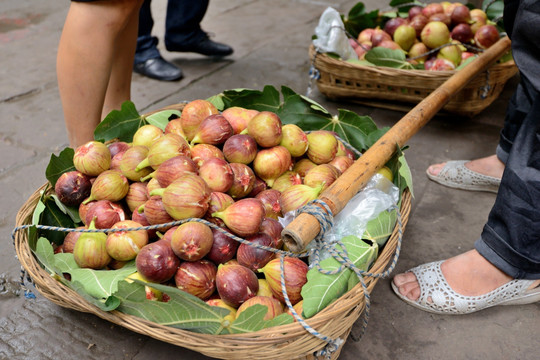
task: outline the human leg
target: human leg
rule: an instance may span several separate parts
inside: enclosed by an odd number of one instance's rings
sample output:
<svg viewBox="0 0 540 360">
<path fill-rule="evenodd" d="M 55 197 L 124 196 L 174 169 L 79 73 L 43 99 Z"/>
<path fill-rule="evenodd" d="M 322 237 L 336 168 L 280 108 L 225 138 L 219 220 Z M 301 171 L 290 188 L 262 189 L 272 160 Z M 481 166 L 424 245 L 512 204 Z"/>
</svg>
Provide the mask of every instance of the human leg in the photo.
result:
<svg viewBox="0 0 540 360">
<path fill-rule="evenodd" d="M 68 132 L 70 146 L 75 147 L 93 139 L 93 131 L 102 119 L 102 112 L 114 62 L 116 39 L 129 23 L 129 15 L 138 11 L 138 2 L 129 0 L 115 0 L 111 1 L 81 2 L 72 2 L 68 12 L 58 47 L 57 62 L 57 74 L 59 90 L 63 108 L 65 124 Z"/>
</svg>

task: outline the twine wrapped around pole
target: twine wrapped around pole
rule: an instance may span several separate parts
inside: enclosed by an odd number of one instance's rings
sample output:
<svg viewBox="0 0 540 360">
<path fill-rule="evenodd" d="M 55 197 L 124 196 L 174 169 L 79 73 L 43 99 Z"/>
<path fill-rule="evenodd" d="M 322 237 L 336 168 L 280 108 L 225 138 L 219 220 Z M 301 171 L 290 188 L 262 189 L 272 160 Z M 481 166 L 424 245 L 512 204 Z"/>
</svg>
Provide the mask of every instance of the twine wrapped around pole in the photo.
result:
<svg viewBox="0 0 540 360">
<path fill-rule="evenodd" d="M 348 202 L 393 155 L 399 147 L 404 146 L 409 139 L 417 132 L 458 92 L 476 75 L 485 70 L 511 48 L 511 40 L 505 36 L 479 56 L 479 57 L 452 76 L 412 109 L 385 134 L 330 186 L 318 198 L 328 205 L 334 215 L 340 212 Z M 296 252 L 302 252 L 311 241 L 316 237 L 320 230 L 320 225 L 315 217 L 307 213 L 301 213 L 283 230 L 282 237 L 289 250 Z"/>
</svg>

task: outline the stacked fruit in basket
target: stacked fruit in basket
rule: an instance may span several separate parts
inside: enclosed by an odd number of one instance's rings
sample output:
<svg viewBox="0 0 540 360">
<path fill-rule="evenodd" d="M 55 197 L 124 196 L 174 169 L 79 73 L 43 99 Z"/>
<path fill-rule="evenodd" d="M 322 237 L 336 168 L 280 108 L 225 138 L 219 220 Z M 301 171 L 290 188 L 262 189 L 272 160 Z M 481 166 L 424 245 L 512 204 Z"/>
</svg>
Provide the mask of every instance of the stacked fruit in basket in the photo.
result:
<svg viewBox="0 0 540 360">
<path fill-rule="evenodd" d="M 454 70 L 468 59 L 473 58 L 480 52 L 488 48 L 498 41 L 500 36 L 500 29 L 495 22 L 489 20 L 486 12 L 478 8 L 471 8 L 459 2 L 429 3 L 424 6 L 415 5 L 410 7 L 407 12 L 398 12 L 392 13 L 393 17 L 386 17 L 384 23 L 380 26 L 363 28 L 356 38 L 349 38 L 350 42 L 360 60 L 365 60 L 366 54 L 372 49 L 383 48 L 398 50 L 404 54 L 411 68 L 430 70 Z M 386 56 L 377 53 L 366 59 L 377 64 L 377 58 Z"/>
<path fill-rule="evenodd" d="M 71 252 L 79 268 L 102 269 L 118 269 L 134 259 L 137 271 L 129 278 L 174 286 L 214 305 L 222 306 L 236 312 L 257 302 L 268 306 L 267 319 L 286 311 L 280 280 L 280 260 L 271 249 L 280 250 L 284 247 L 281 237 L 283 227 L 277 219 L 315 199 L 353 163 L 354 155 L 331 131 L 317 130 L 306 133 L 296 124 L 283 124 L 275 112 L 251 110 L 236 106 L 219 112 L 210 101 L 194 100 L 185 105 L 179 118 L 170 120 L 164 130 L 149 123 L 138 128 L 131 143 L 116 141 L 107 144 L 91 141 L 75 149 L 73 157 L 74 170 L 63 173 L 55 183 L 55 194 L 64 205 L 77 208 L 85 229 L 113 229 L 109 232 L 69 232 L 56 252 Z M 289 255 L 285 260 L 286 288 L 292 304 L 300 303 L 302 286 L 306 283 L 307 265 L 304 260 Z M 166 301 L 167 294 L 147 286 L 147 298 Z M 186 219 L 178 225 L 163 227 L 158 225 Z"/>
</svg>

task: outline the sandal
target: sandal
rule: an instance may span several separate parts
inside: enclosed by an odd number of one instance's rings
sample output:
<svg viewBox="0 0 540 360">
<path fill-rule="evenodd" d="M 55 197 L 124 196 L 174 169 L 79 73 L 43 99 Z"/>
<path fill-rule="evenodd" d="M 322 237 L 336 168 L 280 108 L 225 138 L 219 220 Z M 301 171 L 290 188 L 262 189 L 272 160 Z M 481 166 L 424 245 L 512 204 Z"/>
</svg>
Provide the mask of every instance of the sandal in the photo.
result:
<svg viewBox="0 0 540 360">
<path fill-rule="evenodd" d="M 443 261 L 438 261 L 418 266 L 410 270 L 415 274 L 420 287 L 421 295 L 416 301 L 411 300 L 399 292 L 398 287 L 391 281 L 392 288 L 397 295 L 404 301 L 413 306 L 428 312 L 439 314 L 446 314 L 455 315 L 472 313 L 487 308 L 498 305 L 517 305 L 528 304 L 540 301 L 540 286 L 529 290 L 529 288 L 535 280 L 519 280 L 515 279 L 486 294 L 479 296 L 464 296 L 457 293 L 451 289 L 442 272 L 440 266 Z"/>
<path fill-rule="evenodd" d="M 458 160 L 456 161 L 448 161 L 441 170 L 438 175 L 432 175 L 427 169 L 426 172 L 428 178 L 440 184 L 453 188 L 475 191 L 485 191 L 497 193 L 501 180 L 497 178 L 480 174 L 469 169 L 464 165 L 469 160 Z"/>
</svg>

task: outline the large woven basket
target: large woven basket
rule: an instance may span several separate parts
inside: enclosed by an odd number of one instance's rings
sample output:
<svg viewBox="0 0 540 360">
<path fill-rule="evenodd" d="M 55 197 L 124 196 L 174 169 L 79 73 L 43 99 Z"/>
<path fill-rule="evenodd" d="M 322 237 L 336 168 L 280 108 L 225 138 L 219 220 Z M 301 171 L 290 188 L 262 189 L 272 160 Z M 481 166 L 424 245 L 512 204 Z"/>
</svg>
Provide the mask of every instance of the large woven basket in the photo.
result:
<svg viewBox="0 0 540 360">
<path fill-rule="evenodd" d="M 60 306 L 96 315 L 101 318 L 131 330 L 159 340 L 196 351 L 210 357 L 225 359 L 317 359 L 313 354 L 325 347 L 326 342 L 310 334 L 298 323 L 273 327 L 255 332 L 231 335 L 205 335 L 158 324 L 117 311 L 105 312 L 91 304 L 72 289 L 55 280 L 40 264 L 29 247 L 27 231 L 17 231 L 14 237 L 14 244 L 19 261 L 34 283 L 37 290 L 46 298 Z M 365 310 L 365 297 L 362 287 L 360 284 L 306 322 L 321 334 L 333 339 L 339 338 L 346 340 L 355 322 Z M 370 271 L 374 273 L 383 273 L 394 256 L 398 245 L 399 234 L 397 225 Z M 16 221 L 17 227 L 31 223 L 33 213 L 42 191 L 47 190 L 47 183 L 34 192 L 17 214 Z M 401 209 L 402 231 L 408 221 L 411 205 L 411 192 L 404 191 Z M 379 278 L 368 277 L 365 282 L 370 293 Z M 332 354 L 332 359 L 338 359 L 341 348 Z"/>
<path fill-rule="evenodd" d="M 309 51 L 311 62 L 320 75 L 316 82 L 319 91 L 328 98 L 334 100 L 346 100 L 371 106 L 403 111 L 411 110 L 412 105 L 420 102 L 452 76 L 456 71 L 442 71 L 408 70 L 377 66 L 365 66 L 348 62 L 333 58 L 324 53 L 318 52 L 312 44 Z M 473 117 L 485 109 L 499 96 L 508 80 L 519 71 L 513 60 L 493 65 L 486 71 L 479 74 L 474 78 L 444 106 L 443 112 L 469 117 Z"/>
</svg>

